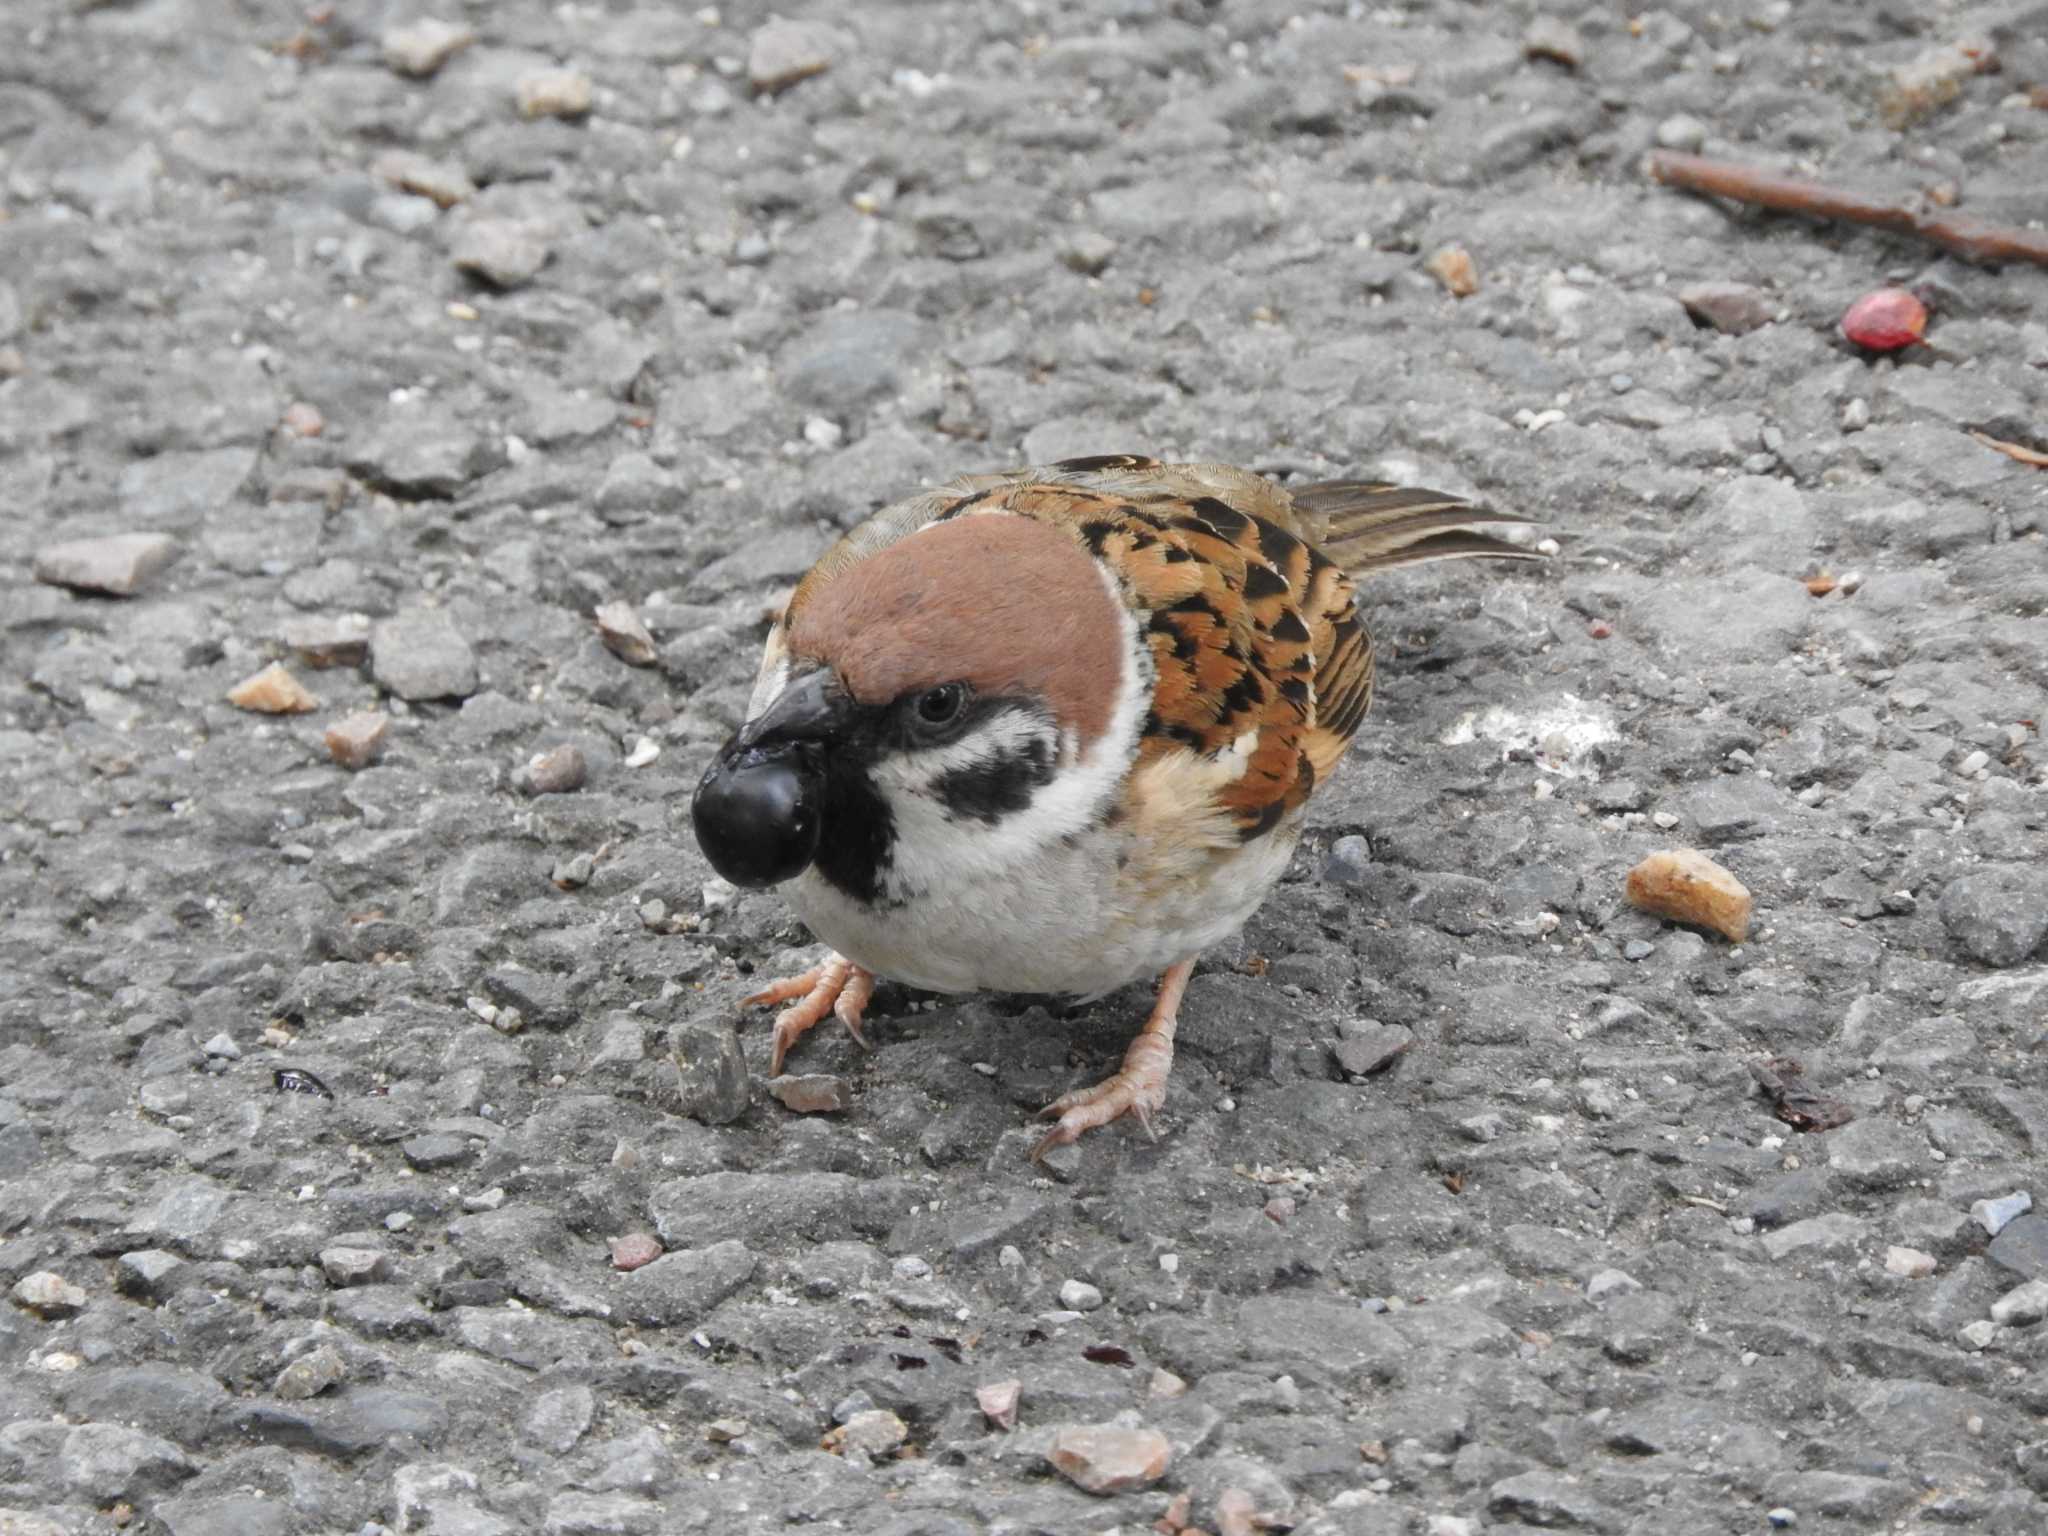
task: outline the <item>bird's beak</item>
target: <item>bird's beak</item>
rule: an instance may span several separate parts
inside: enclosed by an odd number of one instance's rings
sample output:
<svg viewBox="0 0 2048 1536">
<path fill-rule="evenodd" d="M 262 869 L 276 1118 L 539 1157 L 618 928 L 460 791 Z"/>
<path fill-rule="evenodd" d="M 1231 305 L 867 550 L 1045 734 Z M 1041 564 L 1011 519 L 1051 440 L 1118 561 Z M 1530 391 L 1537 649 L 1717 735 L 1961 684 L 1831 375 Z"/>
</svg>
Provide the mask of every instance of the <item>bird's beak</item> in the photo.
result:
<svg viewBox="0 0 2048 1536">
<path fill-rule="evenodd" d="M 829 671 L 821 668 L 794 678 L 765 710 L 741 728 L 706 771 L 693 797 L 692 815 L 699 846 L 719 874 L 739 887 L 765 887 L 793 878 L 812 863 L 821 840 L 827 750 L 853 714 L 853 702 Z"/>
</svg>

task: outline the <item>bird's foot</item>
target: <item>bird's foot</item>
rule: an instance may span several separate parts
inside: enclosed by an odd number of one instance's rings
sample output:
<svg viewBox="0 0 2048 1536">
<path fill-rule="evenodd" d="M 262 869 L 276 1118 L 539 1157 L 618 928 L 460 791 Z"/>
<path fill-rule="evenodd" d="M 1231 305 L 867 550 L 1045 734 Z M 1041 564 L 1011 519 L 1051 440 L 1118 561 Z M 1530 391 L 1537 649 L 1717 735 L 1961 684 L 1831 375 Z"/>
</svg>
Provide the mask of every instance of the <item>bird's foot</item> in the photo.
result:
<svg viewBox="0 0 2048 1536">
<path fill-rule="evenodd" d="M 1151 1016 L 1127 1049 L 1121 1069 L 1100 1083 L 1064 1094 L 1040 1113 L 1058 1121 L 1033 1148 L 1032 1159 L 1037 1162 L 1055 1147 L 1074 1142 L 1084 1133 L 1129 1113 L 1153 1140 L 1157 1139 L 1152 1117 L 1163 1105 L 1171 1066 L 1178 1007 L 1194 964 L 1191 959 L 1166 971 Z"/>
<path fill-rule="evenodd" d="M 861 1028 L 864 1011 L 874 992 L 875 975 L 834 952 L 819 966 L 798 976 L 776 981 L 744 1000 L 744 1006 L 763 1006 L 798 1000 L 778 1014 L 774 1024 L 770 1076 L 780 1075 L 786 1053 L 808 1031 L 830 1014 L 837 1016 L 855 1042 L 864 1049 L 870 1048 Z"/>
</svg>

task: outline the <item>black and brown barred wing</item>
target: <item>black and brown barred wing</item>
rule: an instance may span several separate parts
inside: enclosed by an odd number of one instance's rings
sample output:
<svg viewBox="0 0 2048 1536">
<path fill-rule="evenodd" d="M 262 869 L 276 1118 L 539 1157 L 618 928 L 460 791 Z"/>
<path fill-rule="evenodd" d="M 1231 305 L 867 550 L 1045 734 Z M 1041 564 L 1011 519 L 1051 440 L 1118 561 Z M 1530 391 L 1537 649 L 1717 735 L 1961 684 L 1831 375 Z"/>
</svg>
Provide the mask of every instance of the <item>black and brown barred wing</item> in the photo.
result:
<svg viewBox="0 0 2048 1536">
<path fill-rule="evenodd" d="M 1352 583 L 1342 569 L 1288 529 L 1215 495 L 1181 496 L 1133 485 L 1111 489 L 1048 481 L 1005 487 L 998 495 L 1005 510 L 1064 524 L 1121 578 L 1140 621 L 1156 674 L 1152 707 L 1144 726 L 1137 771 L 1174 753 L 1190 753 L 1212 768 L 1204 781 L 1233 838 L 1247 841 L 1271 829 L 1306 801 L 1321 776 L 1333 768 L 1370 701 L 1371 643 L 1352 605 Z"/>
</svg>

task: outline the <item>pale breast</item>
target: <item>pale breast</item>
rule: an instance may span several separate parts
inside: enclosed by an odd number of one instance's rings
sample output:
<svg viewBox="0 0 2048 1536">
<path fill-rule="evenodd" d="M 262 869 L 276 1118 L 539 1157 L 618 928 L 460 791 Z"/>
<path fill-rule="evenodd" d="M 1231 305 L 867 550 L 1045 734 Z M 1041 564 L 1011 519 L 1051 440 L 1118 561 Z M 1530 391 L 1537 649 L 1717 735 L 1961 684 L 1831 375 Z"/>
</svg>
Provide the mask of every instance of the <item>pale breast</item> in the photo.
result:
<svg viewBox="0 0 2048 1536">
<path fill-rule="evenodd" d="M 1284 872 L 1300 832 L 1293 825 L 1239 848 L 1202 852 L 1150 844 L 1133 830 L 1100 832 L 1046 849 L 1007 878 L 962 877 L 896 906 L 869 906 L 850 899 L 812 872 L 789 888 L 793 906 L 819 939 L 869 970 L 912 986 L 943 992 L 989 991 L 1094 996 L 1156 975 L 1237 932 Z"/>
</svg>

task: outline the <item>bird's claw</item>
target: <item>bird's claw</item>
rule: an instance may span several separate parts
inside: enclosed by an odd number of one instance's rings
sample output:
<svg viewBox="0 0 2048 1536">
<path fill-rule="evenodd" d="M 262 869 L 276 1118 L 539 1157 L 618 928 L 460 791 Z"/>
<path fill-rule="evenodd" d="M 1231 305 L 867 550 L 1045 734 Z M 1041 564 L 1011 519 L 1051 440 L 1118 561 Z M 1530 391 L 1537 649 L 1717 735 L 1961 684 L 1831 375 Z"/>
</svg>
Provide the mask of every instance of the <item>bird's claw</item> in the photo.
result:
<svg viewBox="0 0 2048 1536">
<path fill-rule="evenodd" d="M 861 1029 L 863 1012 L 874 991 L 874 975 L 835 953 L 821 965 L 796 977 L 776 981 L 745 999 L 744 1006 L 763 1006 L 797 999 L 775 1017 L 769 1070 L 771 1076 L 780 1075 L 786 1054 L 804 1034 L 830 1014 L 837 1017 L 860 1047 L 871 1048 Z"/>
</svg>

